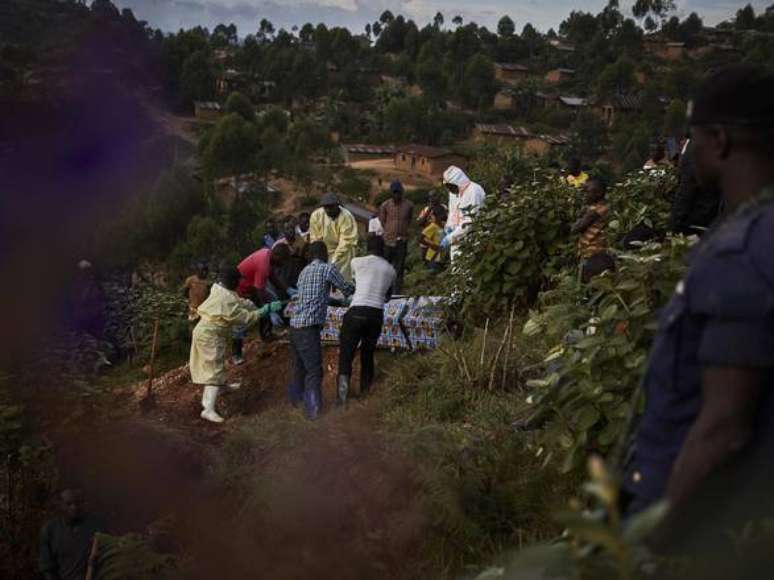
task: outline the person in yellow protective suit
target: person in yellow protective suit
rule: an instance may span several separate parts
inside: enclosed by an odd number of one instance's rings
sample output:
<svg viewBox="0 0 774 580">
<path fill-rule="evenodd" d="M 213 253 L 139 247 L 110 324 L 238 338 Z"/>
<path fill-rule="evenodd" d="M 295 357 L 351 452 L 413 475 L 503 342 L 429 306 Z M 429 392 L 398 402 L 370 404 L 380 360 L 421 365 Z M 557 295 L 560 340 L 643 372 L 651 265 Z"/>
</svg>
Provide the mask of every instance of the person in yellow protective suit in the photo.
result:
<svg viewBox="0 0 774 580">
<path fill-rule="evenodd" d="M 202 410 L 201 417 L 211 422 L 220 423 L 224 420 L 215 410 L 215 404 L 221 388 L 238 389 L 239 384 L 227 385 L 225 370 L 226 346 L 234 326 L 253 326 L 260 318 L 282 309 L 282 302 L 276 301 L 257 309 L 252 301 L 239 297 L 236 291 L 241 275 L 236 268 L 225 268 L 221 271 L 219 283 L 214 284 L 208 298 L 196 309 L 200 319 L 193 332 L 189 364 L 193 384 L 203 386 Z"/>
<path fill-rule="evenodd" d="M 310 243 L 321 241 L 325 243 L 329 254 L 329 262 L 334 264 L 345 280 L 352 281 L 351 261 L 355 257 L 358 243 L 358 231 L 355 219 L 351 212 L 341 206 L 335 194 L 327 192 L 321 200 L 321 207 L 314 211 L 310 219 Z"/>
</svg>

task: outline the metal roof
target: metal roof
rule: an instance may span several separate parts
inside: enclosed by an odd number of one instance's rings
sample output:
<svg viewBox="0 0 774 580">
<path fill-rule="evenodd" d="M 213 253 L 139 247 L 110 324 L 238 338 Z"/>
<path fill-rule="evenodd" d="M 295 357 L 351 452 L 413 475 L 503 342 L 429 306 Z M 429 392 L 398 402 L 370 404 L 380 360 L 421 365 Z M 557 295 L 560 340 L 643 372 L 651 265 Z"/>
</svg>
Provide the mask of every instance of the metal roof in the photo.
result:
<svg viewBox="0 0 774 580">
<path fill-rule="evenodd" d="M 530 132 L 524 127 L 514 127 L 510 125 L 502 124 L 476 124 L 476 129 L 480 132 L 485 134 L 507 136 L 517 138 L 526 138 L 530 136 Z"/>
<path fill-rule="evenodd" d="M 196 108 L 207 110 L 211 110 L 220 111 L 222 108 L 220 104 L 216 102 L 208 101 L 195 101 L 194 104 Z"/>
<path fill-rule="evenodd" d="M 497 62 L 499 63 L 495 63 L 495 66 L 502 69 L 510 71 L 514 71 L 529 72 L 530 68 L 522 64 L 512 63 L 503 63 Z"/>
<path fill-rule="evenodd" d="M 571 107 L 586 107 L 589 103 L 587 99 L 578 97 L 568 97 L 560 96 L 559 99 L 564 105 Z"/>
<path fill-rule="evenodd" d="M 402 146 L 397 149 L 398 152 L 430 158 L 435 158 L 454 155 L 452 151 L 445 149 L 422 145 L 412 144 Z"/>
<path fill-rule="evenodd" d="M 524 127 L 515 127 L 503 124 L 497 125 L 481 124 L 477 124 L 475 128 L 482 133 L 490 135 L 505 136 L 522 139 L 538 139 L 553 145 L 564 145 L 570 141 L 565 135 L 558 135 L 554 136 L 550 135 L 533 133 Z"/>
<path fill-rule="evenodd" d="M 344 147 L 349 153 L 378 155 L 377 154 L 393 155 L 396 150 L 394 146 L 374 145 L 352 144 L 345 144 Z"/>
</svg>

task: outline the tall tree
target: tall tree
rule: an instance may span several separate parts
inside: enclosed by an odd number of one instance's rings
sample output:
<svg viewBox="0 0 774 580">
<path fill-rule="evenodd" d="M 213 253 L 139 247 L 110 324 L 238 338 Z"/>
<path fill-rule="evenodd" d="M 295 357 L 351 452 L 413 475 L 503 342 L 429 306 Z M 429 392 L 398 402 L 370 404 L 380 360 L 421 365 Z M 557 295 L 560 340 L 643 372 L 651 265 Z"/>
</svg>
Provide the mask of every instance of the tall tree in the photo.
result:
<svg viewBox="0 0 774 580">
<path fill-rule="evenodd" d="M 756 28 L 756 16 L 755 11 L 751 4 L 747 4 L 745 7 L 737 11 L 735 21 L 735 26 L 737 30 L 748 30 Z"/>
<path fill-rule="evenodd" d="M 636 0 L 632 8 L 633 15 L 640 21 L 644 20 L 645 29 L 654 30 L 658 27 L 658 21 L 664 21 L 670 12 L 674 11 L 676 7 L 674 0 Z"/>
<path fill-rule="evenodd" d="M 427 99 L 436 104 L 443 103 L 446 99 L 448 83 L 443 67 L 438 66 L 438 62 L 442 62 L 442 56 L 432 43 L 426 43 L 423 47 L 419 56 L 416 72 L 417 81 Z"/>
<path fill-rule="evenodd" d="M 596 17 L 591 13 L 579 11 L 572 11 L 566 20 L 560 23 L 559 33 L 572 43 L 582 44 L 589 41 L 597 32 L 599 25 Z"/>
<path fill-rule="evenodd" d="M 255 126 L 244 119 L 241 115 L 234 113 L 222 118 L 215 127 L 206 143 L 202 158 L 203 166 L 207 175 L 212 178 L 244 174 L 257 169 L 257 155 L 259 148 L 259 141 Z"/>
<path fill-rule="evenodd" d="M 463 19 L 461 15 L 456 15 L 452 20 L 453 24 L 458 27 L 462 26 L 463 22 Z"/>
<path fill-rule="evenodd" d="M 204 101 L 210 100 L 214 97 L 215 89 L 215 74 L 207 53 L 203 50 L 199 50 L 190 55 L 183 63 L 181 75 L 181 86 L 184 96 L 189 102 L 200 100 Z"/>
<path fill-rule="evenodd" d="M 237 114 L 249 122 L 253 122 L 255 119 L 255 110 L 250 100 L 244 95 L 238 92 L 233 92 L 228 97 L 225 104 L 225 110 L 227 114 Z"/>
<path fill-rule="evenodd" d="M 440 12 L 437 12 L 433 20 L 434 27 L 437 29 L 441 29 L 443 27 L 444 23 L 444 18 L 443 14 L 439 11 Z"/>
<path fill-rule="evenodd" d="M 383 25 L 387 25 L 395 20 L 395 18 L 393 14 L 390 10 L 385 10 L 381 15 L 379 19 L 379 22 Z"/>
<path fill-rule="evenodd" d="M 494 63 L 485 54 L 477 53 L 466 63 L 461 90 L 461 97 L 466 105 L 472 107 L 476 107 L 480 110 L 484 110 L 490 107 L 497 91 L 497 83 L 495 78 Z"/>
<path fill-rule="evenodd" d="M 311 23 L 307 23 L 302 26 L 299 35 L 299 37 L 302 42 L 312 42 L 315 28 Z"/>
<path fill-rule="evenodd" d="M 502 37 L 510 37 L 514 35 L 515 31 L 515 24 L 513 21 L 508 15 L 504 15 L 499 21 L 497 26 L 497 30 L 498 34 Z"/>
</svg>

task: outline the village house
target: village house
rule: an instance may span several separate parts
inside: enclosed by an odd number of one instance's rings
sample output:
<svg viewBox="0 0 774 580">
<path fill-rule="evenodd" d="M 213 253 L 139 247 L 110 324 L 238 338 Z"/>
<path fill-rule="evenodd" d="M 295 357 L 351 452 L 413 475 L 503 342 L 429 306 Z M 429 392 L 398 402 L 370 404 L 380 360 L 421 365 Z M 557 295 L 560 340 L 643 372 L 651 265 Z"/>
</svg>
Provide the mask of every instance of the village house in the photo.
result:
<svg viewBox="0 0 774 580">
<path fill-rule="evenodd" d="M 564 82 L 571 79 L 574 76 L 575 72 L 573 69 L 563 68 L 558 68 L 548 72 L 545 76 L 545 82 L 552 84 L 556 84 Z"/>
<path fill-rule="evenodd" d="M 421 145 L 410 144 L 397 149 L 394 158 L 394 163 L 397 168 L 413 172 L 415 171 L 430 176 L 440 175 L 451 165 L 460 164 L 464 163 L 465 158 L 449 150 L 445 149 Z"/>
<path fill-rule="evenodd" d="M 516 144 L 525 154 L 537 157 L 543 157 L 549 154 L 554 148 L 563 146 L 568 143 L 568 139 L 562 136 L 551 136 L 534 133 L 523 127 L 514 127 L 510 125 L 501 124 L 497 125 L 477 124 L 474 130 L 473 135 L 475 141 L 491 143 L 499 145 Z"/>
<path fill-rule="evenodd" d="M 686 51 L 686 44 L 682 42 L 668 42 L 661 52 L 661 56 L 667 60 L 674 61 L 682 59 Z"/>
<path fill-rule="evenodd" d="M 345 158 L 351 163 L 360 161 L 380 159 L 387 159 L 394 158 L 396 151 L 395 147 L 386 145 L 373 145 L 351 144 L 344 144 L 343 148 L 346 154 Z"/>
<path fill-rule="evenodd" d="M 635 113 L 641 110 L 642 106 L 642 99 L 640 95 L 617 95 L 614 97 L 601 101 L 595 106 L 594 110 L 603 120 L 611 128 L 621 116 Z"/>
<path fill-rule="evenodd" d="M 520 64 L 510 63 L 495 63 L 495 75 L 497 80 L 503 83 L 510 84 L 514 84 L 519 82 L 528 78 L 531 70 L 526 66 Z"/>
<path fill-rule="evenodd" d="M 589 105 L 589 100 L 585 98 L 569 96 L 559 96 L 558 101 L 560 108 L 571 111 L 577 114 L 580 111 L 588 107 Z"/>
<path fill-rule="evenodd" d="M 473 133 L 473 139 L 478 142 L 493 143 L 499 145 L 515 142 L 520 142 L 525 140 L 530 136 L 530 132 L 524 127 L 516 127 L 505 124 L 476 124 Z"/>
<path fill-rule="evenodd" d="M 214 192 L 215 196 L 223 207 L 227 209 L 232 206 L 237 197 L 243 197 L 248 196 L 252 198 L 260 198 L 269 204 L 274 204 L 281 196 L 280 190 L 273 186 L 265 182 L 255 174 L 251 173 L 221 178 L 214 181 Z"/>
<path fill-rule="evenodd" d="M 493 105 L 494 109 L 503 111 L 507 110 L 511 110 L 515 108 L 516 95 L 511 88 L 504 88 L 496 93 Z"/>
<path fill-rule="evenodd" d="M 644 44 L 647 52 L 665 60 L 674 61 L 680 60 L 688 50 L 684 42 L 672 42 L 661 35 L 657 34 L 653 34 L 645 36 Z"/>
<path fill-rule="evenodd" d="M 218 78 L 216 81 L 216 94 L 222 97 L 225 97 L 235 91 L 243 91 L 247 86 L 246 78 L 244 74 L 234 69 L 226 69 Z"/>
<path fill-rule="evenodd" d="M 222 114 L 222 108 L 219 103 L 211 101 L 196 101 L 194 104 L 195 116 L 197 120 L 207 122 L 214 122 L 218 120 Z"/>
<path fill-rule="evenodd" d="M 559 51 L 570 54 L 575 53 L 576 49 L 575 45 L 560 39 L 553 39 L 549 41 L 550 45 Z"/>
</svg>

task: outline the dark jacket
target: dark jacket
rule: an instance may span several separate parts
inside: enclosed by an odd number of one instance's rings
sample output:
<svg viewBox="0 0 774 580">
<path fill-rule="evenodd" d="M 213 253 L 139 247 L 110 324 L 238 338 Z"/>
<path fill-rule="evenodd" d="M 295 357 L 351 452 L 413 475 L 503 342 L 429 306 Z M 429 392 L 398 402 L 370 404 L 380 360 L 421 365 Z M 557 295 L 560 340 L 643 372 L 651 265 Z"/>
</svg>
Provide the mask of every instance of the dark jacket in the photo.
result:
<svg viewBox="0 0 774 580">
<path fill-rule="evenodd" d="M 680 161 L 680 177 L 678 189 L 675 196 L 671 212 L 669 230 L 675 233 L 690 234 L 700 234 L 713 223 L 719 213 L 720 199 L 718 192 L 709 192 L 701 189 L 696 178 L 692 156 L 692 148 L 690 143 Z"/>
</svg>

